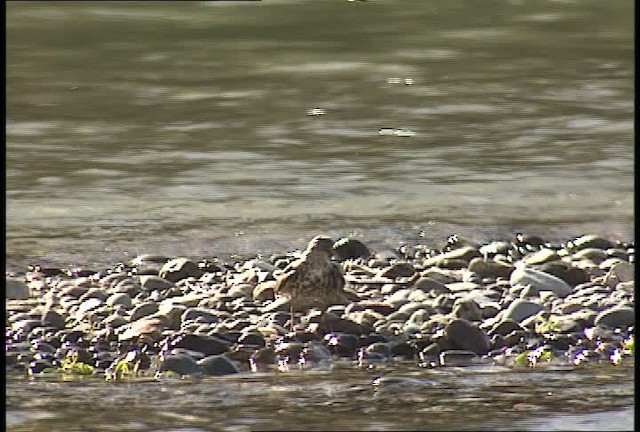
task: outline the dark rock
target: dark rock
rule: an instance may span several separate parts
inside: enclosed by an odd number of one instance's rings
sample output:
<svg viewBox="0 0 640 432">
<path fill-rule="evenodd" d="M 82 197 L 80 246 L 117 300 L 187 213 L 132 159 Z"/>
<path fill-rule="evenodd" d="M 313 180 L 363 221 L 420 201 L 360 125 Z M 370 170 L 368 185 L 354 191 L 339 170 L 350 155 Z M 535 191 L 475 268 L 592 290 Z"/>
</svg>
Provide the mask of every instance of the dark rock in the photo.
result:
<svg viewBox="0 0 640 432">
<path fill-rule="evenodd" d="M 459 349 L 466 350 L 470 350 L 480 355 L 486 354 L 490 348 L 490 341 L 487 335 L 484 331 L 467 320 L 461 319 L 454 319 L 445 326 L 445 334 L 446 338 L 455 344 Z"/>
<path fill-rule="evenodd" d="M 50 326 L 58 330 L 64 329 L 66 322 L 65 318 L 57 312 L 51 309 L 47 309 L 43 311 L 41 320 L 44 325 Z"/>
<path fill-rule="evenodd" d="M 603 249 L 608 249 L 616 246 L 610 241 L 595 235 L 585 235 L 575 239 L 567 244 L 567 249 L 578 251 L 584 249 L 590 248 Z"/>
<path fill-rule="evenodd" d="M 159 272 L 159 276 L 171 282 L 176 282 L 190 277 L 199 278 L 205 273 L 198 265 L 198 264 L 186 258 L 176 258 L 164 264 Z"/>
<path fill-rule="evenodd" d="M 174 282 L 167 280 L 156 275 L 141 275 L 140 278 L 140 284 L 143 291 L 161 291 L 166 290 L 174 286 Z"/>
<path fill-rule="evenodd" d="M 480 257 L 476 257 L 471 260 L 467 266 L 468 270 L 477 274 L 482 278 L 490 277 L 495 278 L 501 277 L 504 278 L 508 278 L 514 269 L 513 265 L 499 261 L 487 260 Z"/>
<path fill-rule="evenodd" d="M 626 328 L 635 324 L 635 312 L 634 308 L 625 306 L 616 306 L 614 307 L 603 311 L 595 318 L 595 325 L 600 326 L 604 326 L 614 328 L 626 329 Z"/>
<path fill-rule="evenodd" d="M 359 338 L 352 334 L 326 334 L 323 341 L 331 353 L 336 355 L 339 357 L 353 357 L 359 347 Z"/>
<path fill-rule="evenodd" d="M 229 350 L 230 344 L 229 342 L 214 336 L 198 334 L 182 334 L 174 338 L 169 344 L 169 348 L 183 348 L 199 352 L 207 356 L 216 355 L 221 354 Z"/>
<path fill-rule="evenodd" d="M 263 335 L 257 332 L 250 333 L 243 333 L 238 339 L 237 343 L 242 345 L 260 348 L 266 346 L 266 342 Z"/>
<path fill-rule="evenodd" d="M 378 276 L 393 279 L 403 277 L 410 277 L 414 275 L 415 269 L 411 263 L 407 262 L 397 262 L 382 271 Z"/>
<path fill-rule="evenodd" d="M 185 310 L 181 317 L 181 322 L 184 323 L 188 321 L 192 321 L 199 320 L 199 322 L 210 323 L 216 323 L 220 320 L 217 315 L 214 311 L 208 309 L 197 307 L 192 307 Z"/>
<path fill-rule="evenodd" d="M 37 359 L 39 360 L 34 360 L 30 362 L 28 368 L 28 372 L 30 375 L 42 373 L 45 369 L 53 368 L 54 367 L 51 361 L 46 359 Z"/>
<path fill-rule="evenodd" d="M 421 360 L 426 361 L 434 359 L 439 355 L 441 351 L 440 347 L 438 343 L 431 343 L 431 344 L 427 346 L 421 350 L 420 355 Z"/>
<path fill-rule="evenodd" d="M 447 350 L 439 354 L 439 364 L 443 366 L 467 366 L 473 364 L 473 360 L 477 357 L 476 352 L 469 350 Z"/>
<path fill-rule="evenodd" d="M 415 347 L 407 341 L 397 341 L 389 343 L 390 353 L 391 357 L 402 357 L 406 359 L 411 360 L 415 358 L 416 352 Z"/>
<path fill-rule="evenodd" d="M 386 357 L 392 356 L 391 355 L 391 350 L 389 346 L 389 344 L 382 342 L 377 342 L 367 346 L 364 349 L 366 353 L 378 353 Z"/>
<path fill-rule="evenodd" d="M 191 356 L 184 354 L 168 354 L 162 361 L 160 369 L 161 372 L 171 371 L 181 375 L 203 375 L 203 370 Z"/>
<path fill-rule="evenodd" d="M 29 298 L 30 292 L 29 288 L 23 280 L 12 278 L 7 277 L 5 285 L 5 298 L 8 299 L 24 300 Z"/>
<path fill-rule="evenodd" d="M 503 316 L 503 320 L 510 319 L 519 323 L 543 310 L 545 308 L 538 303 L 526 300 L 520 299 L 515 299 L 507 308 Z"/>
<path fill-rule="evenodd" d="M 340 261 L 344 261 L 350 259 L 364 258 L 365 259 L 369 258 L 372 254 L 367 246 L 359 240 L 350 238 L 341 238 L 334 243 L 333 247 L 336 258 Z"/>
<path fill-rule="evenodd" d="M 424 292 L 429 293 L 442 294 L 449 293 L 449 290 L 444 283 L 440 282 L 428 277 L 419 277 L 414 284 L 413 288 L 418 289 Z"/>
<path fill-rule="evenodd" d="M 233 361 L 232 361 L 224 355 L 212 355 L 214 356 L 209 356 L 197 362 L 205 375 L 219 376 L 239 373 L 240 371 Z"/>
<path fill-rule="evenodd" d="M 540 268 L 540 270 L 552 275 L 566 282 L 569 286 L 574 287 L 583 283 L 589 282 L 590 278 L 587 272 L 580 268 L 574 267 L 569 264 L 562 261 L 555 261 L 543 264 Z"/>
<path fill-rule="evenodd" d="M 131 312 L 130 321 L 136 321 L 144 317 L 146 317 L 158 312 L 159 307 L 157 302 L 145 302 L 137 305 Z"/>
<path fill-rule="evenodd" d="M 498 335 L 505 336 L 514 331 L 525 331 L 525 329 L 517 322 L 511 319 L 505 319 L 495 325 L 494 325 L 492 329 L 488 331 L 488 336 Z"/>
<path fill-rule="evenodd" d="M 275 299 L 275 286 L 277 285 L 277 281 L 273 280 L 269 280 L 258 284 L 253 288 L 252 297 L 254 301 L 258 302 L 262 302 Z"/>
</svg>

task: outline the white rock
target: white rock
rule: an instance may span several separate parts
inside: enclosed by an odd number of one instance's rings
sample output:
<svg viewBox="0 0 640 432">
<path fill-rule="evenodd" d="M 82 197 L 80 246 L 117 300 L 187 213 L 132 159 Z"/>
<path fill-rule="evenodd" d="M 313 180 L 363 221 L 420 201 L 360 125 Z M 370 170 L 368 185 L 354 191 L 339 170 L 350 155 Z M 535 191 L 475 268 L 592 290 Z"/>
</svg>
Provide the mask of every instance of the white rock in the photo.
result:
<svg viewBox="0 0 640 432">
<path fill-rule="evenodd" d="M 510 279 L 510 283 L 512 286 L 521 285 L 530 285 L 539 292 L 542 291 L 552 291 L 560 297 L 566 297 L 572 292 L 572 288 L 564 281 L 554 276 L 544 272 L 522 266 L 516 266 L 516 268 L 511 274 Z"/>
</svg>

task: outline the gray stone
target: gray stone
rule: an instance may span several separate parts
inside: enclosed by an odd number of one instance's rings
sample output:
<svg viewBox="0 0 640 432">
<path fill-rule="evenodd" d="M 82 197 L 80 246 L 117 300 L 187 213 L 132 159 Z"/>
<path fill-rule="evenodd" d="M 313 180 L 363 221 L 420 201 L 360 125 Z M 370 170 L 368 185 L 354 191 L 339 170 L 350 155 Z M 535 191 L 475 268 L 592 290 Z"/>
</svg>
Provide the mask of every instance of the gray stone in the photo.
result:
<svg viewBox="0 0 640 432">
<path fill-rule="evenodd" d="M 522 323 L 525 319 L 534 315 L 543 310 L 543 306 L 537 303 L 531 301 L 520 299 L 516 299 L 508 306 L 503 315 L 502 320 L 510 319 L 518 323 Z"/>
<path fill-rule="evenodd" d="M 240 369 L 228 358 L 223 354 L 221 355 L 212 355 L 198 361 L 197 363 L 205 375 L 218 376 L 240 373 Z"/>
<path fill-rule="evenodd" d="M 263 302 L 269 300 L 275 300 L 275 293 L 274 289 L 277 283 L 274 279 L 270 281 L 266 281 L 259 284 L 253 289 L 252 294 L 253 300 L 259 302 Z"/>
<path fill-rule="evenodd" d="M 132 301 L 130 296 L 126 293 L 114 293 L 106 299 L 106 304 L 110 306 L 121 305 L 127 309 L 130 309 L 132 306 Z"/>
<path fill-rule="evenodd" d="M 559 255 L 554 250 L 546 248 L 542 248 L 525 256 L 522 260 L 523 263 L 527 265 L 536 265 L 543 264 L 548 262 L 555 261 L 560 259 Z"/>
<path fill-rule="evenodd" d="M 613 248 L 615 245 L 610 241 L 595 235 L 584 235 L 572 241 L 569 246 L 573 249 L 580 250 L 588 248 L 605 249 Z"/>
<path fill-rule="evenodd" d="M 446 287 L 444 283 L 440 282 L 428 277 L 420 277 L 414 284 L 413 289 L 420 290 L 427 293 L 431 292 L 439 294 L 443 293 L 447 293 L 450 291 Z"/>
<path fill-rule="evenodd" d="M 165 290 L 170 288 L 174 286 L 174 282 L 165 279 L 158 276 L 152 275 L 144 275 L 140 277 L 140 282 L 142 289 L 146 291 Z"/>
<path fill-rule="evenodd" d="M 6 277 L 5 293 L 6 299 L 20 300 L 24 300 L 29 298 L 30 293 L 27 284 L 23 281 L 19 279 L 12 278 Z"/>
<path fill-rule="evenodd" d="M 481 255 L 476 247 L 470 246 L 463 246 L 463 247 L 456 249 L 437 255 L 433 257 L 426 258 L 423 263 L 423 267 L 441 266 L 444 262 L 449 261 L 456 261 L 458 260 L 463 261 L 468 264 L 470 260 L 477 257 L 481 257 Z"/>
<path fill-rule="evenodd" d="M 634 308 L 625 306 L 616 306 L 614 307 L 603 311 L 596 317 L 595 322 L 596 325 L 625 329 L 630 326 L 635 324 L 635 312 Z"/>
<path fill-rule="evenodd" d="M 159 308 L 158 303 L 154 302 L 145 302 L 136 306 L 131 312 L 130 321 L 136 321 L 144 317 L 148 316 L 157 312 Z"/>
<path fill-rule="evenodd" d="M 343 261 L 350 259 L 362 258 L 366 259 L 371 256 L 371 252 L 366 245 L 357 239 L 345 238 L 341 238 L 335 242 L 333 246 L 335 254 L 339 261 Z"/>
<path fill-rule="evenodd" d="M 477 355 L 474 351 L 466 350 L 447 350 L 439 353 L 439 364 L 442 366 L 467 366 L 473 364 L 474 359 L 476 359 Z"/>
<path fill-rule="evenodd" d="M 189 277 L 199 278 L 204 274 L 204 270 L 198 267 L 198 264 L 186 258 L 177 258 L 172 260 L 171 260 L 163 265 L 159 273 L 160 277 L 172 282 L 176 282 Z"/>
<path fill-rule="evenodd" d="M 161 366 L 160 371 L 164 372 L 169 371 L 174 372 L 180 375 L 202 375 L 203 371 L 196 361 L 190 356 L 186 354 L 169 354 L 163 360 Z"/>
<path fill-rule="evenodd" d="M 477 274 L 482 278 L 489 277 L 496 278 L 500 277 L 507 278 L 515 268 L 511 265 L 503 262 L 491 260 L 485 260 L 484 258 L 476 257 L 471 260 L 468 265 L 468 270 Z"/>
<path fill-rule="evenodd" d="M 530 285 L 540 291 L 553 291 L 560 297 L 565 297 L 572 293 L 572 288 L 564 281 L 552 275 L 533 269 L 521 266 L 518 266 L 511 274 L 510 279 L 510 283 L 512 286 L 519 285 Z"/>
<path fill-rule="evenodd" d="M 481 329 L 465 319 L 454 319 L 446 325 L 444 330 L 446 338 L 454 344 L 459 349 L 472 351 L 480 355 L 486 354 L 490 348 L 490 340 L 486 333 Z"/>
</svg>

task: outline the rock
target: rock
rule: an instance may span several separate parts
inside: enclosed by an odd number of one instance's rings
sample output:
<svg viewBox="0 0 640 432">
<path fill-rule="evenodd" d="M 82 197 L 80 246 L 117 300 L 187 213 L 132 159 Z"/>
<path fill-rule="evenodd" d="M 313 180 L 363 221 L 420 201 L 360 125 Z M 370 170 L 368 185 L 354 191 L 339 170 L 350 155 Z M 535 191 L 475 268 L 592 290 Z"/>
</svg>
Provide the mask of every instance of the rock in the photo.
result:
<svg viewBox="0 0 640 432">
<path fill-rule="evenodd" d="M 218 376 L 240 373 L 240 370 L 229 358 L 224 355 L 212 355 L 198 361 L 197 364 L 205 375 Z"/>
<path fill-rule="evenodd" d="M 257 284 L 252 293 L 252 297 L 254 301 L 258 302 L 262 302 L 275 299 L 275 293 L 274 289 L 277 283 L 274 279 L 270 281 L 267 281 Z"/>
<path fill-rule="evenodd" d="M 601 264 L 607 257 L 607 253 L 603 250 L 590 247 L 591 248 L 584 248 L 573 254 L 572 258 L 575 260 L 587 259 L 591 261 L 596 264 Z"/>
<path fill-rule="evenodd" d="M 479 289 L 482 289 L 482 286 L 480 284 L 473 282 L 454 282 L 446 284 L 447 289 L 451 292 L 455 293 L 464 292 L 468 292 Z"/>
<path fill-rule="evenodd" d="M 538 303 L 531 301 L 520 299 L 516 299 L 511 303 L 505 311 L 503 316 L 502 321 L 510 319 L 518 323 L 522 323 L 525 319 L 536 314 L 544 309 L 544 307 Z"/>
<path fill-rule="evenodd" d="M 482 320 L 482 313 L 476 301 L 472 299 L 459 299 L 454 302 L 453 312 L 452 312 L 455 317 L 464 319 L 470 321 L 478 321 Z"/>
<path fill-rule="evenodd" d="M 42 318 L 41 319 L 43 324 L 53 327 L 56 329 L 60 330 L 65 328 L 66 321 L 64 317 L 57 312 L 53 310 L 49 309 L 45 309 L 42 314 Z"/>
<path fill-rule="evenodd" d="M 473 364 L 473 360 L 477 358 L 476 352 L 468 350 L 449 350 L 439 353 L 439 364 L 442 366 L 467 366 Z"/>
<path fill-rule="evenodd" d="M 546 248 L 541 249 L 533 252 L 523 257 L 521 261 L 528 266 L 538 265 L 553 261 L 559 260 L 560 258 L 556 251 Z"/>
<path fill-rule="evenodd" d="M 160 270 L 159 276 L 171 282 L 176 282 L 190 277 L 199 278 L 205 273 L 196 263 L 186 258 L 176 258 L 164 264 Z"/>
<path fill-rule="evenodd" d="M 512 319 L 508 318 L 495 324 L 488 332 L 489 336 L 497 335 L 506 336 L 510 333 L 514 331 L 520 331 L 524 332 L 525 330 L 520 324 Z"/>
<path fill-rule="evenodd" d="M 634 265 L 626 262 L 621 262 L 613 266 L 605 276 L 604 281 L 605 285 L 614 288 L 618 283 L 634 281 L 635 279 L 635 270 Z"/>
<path fill-rule="evenodd" d="M 162 332 L 166 327 L 165 321 L 159 318 L 155 317 L 153 318 L 145 318 L 132 322 L 129 324 L 118 329 L 119 333 L 118 339 L 121 341 L 134 340 L 152 341 L 154 342 L 160 340 L 162 336 Z"/>
<path fill-rule="evenodd" d="M 473 246 L 463 246 L 463 247 L 452 250 L 432 257 L 426 258 L 422 264 L 424 268 L 431 267 L 441 267 L 441 264 L 446 261 L 464 261 L 468 265 L 472 258 L 481 257 L 481 256 L 477 248 Z"/>
<path fill-rule="evenodd" d="M 144 302 L 137 305 L 131 312 L 130 319 L 132 322 L 140 319 L 144 317 L 149 316 L 157 312 L 159 307 L 157 302 Z"/>
<path fill-rule="evenodd" d="M 595 318 L 595 325 L 616 328 L 625 329 L 635 324 L 635 312 L 634 308 L 625 306 L 617 306 L 603 311 Z"/>
<path fill-rule="evenodd" d="M 398 262 L 382 270 L 378 275 L 379 277 L 386 278 L 394 279 L 402 277 L 410 277 L 414 275 L 415 269 L 411 263 L 407 262 Z"/>
<path fill-rule="evenodd" d="M 449 289 L 446 287 L 444 283 L 438 281 L 428 277 L 419 277 L 414 284 L 413 289 L 420 290 L 427 293 L 437 293 L 435 294 L 450 293 Z"/>
<path fill-rule="evenodd" d="M 193 307 L 185 310 L 181 317 L 181 322 L 184 323 L 188 321 L 193 321 L 198 320 L 199 322 L 210 323 L 218 323 L 219 319 L 215 311 L 199 307 Z"/>
<path fill-rule="evenodd" d="M 359 240 L 350 238 L 341 238 L 335 242 L 333 246 L 335 255 L 339 261 L 344 261 L 350 259 L 362 258 L 367 259 L 372 256 L 371 252 L 367 246 Z"/>
<path fill-rule="evenodd" d="M 539 291 L 552 291 L 562 298 L 567 296 L 572 293 L 572 288 L 564 281 L 556 277 L 540 271 L 522 266 L 516 266 L 516 268 L 511 274 L 509 282 L 510 282 L 511 286 L 522 285 L 530 285 Z"/>
<path fill-rule="evenodd" d="M 106 304 L 110 306 L 121 305 L 128 309 L 132 308 L 132 299 L 128 294 L 124 293 L 114 293 L 106 299 Z"/>
<path fill-rule="evenodd" d="M 472 351 L 477 354 L 482 355 L 487 353 L 490 348 L 490 341 L 487 335 L 484 331 L 467 320 L 458 318 L 453 320 L 446 325 L 444 331 L 446 338 L 454 344 L 459 349 Z"/>
<path fill-rule="evenodd" d="M 161 372 L 171 371 L 183 376 L 186 375 L 202 375 L 203 371 L 196 361 L 190 356 L 186 354 L 168 354 L 162 361 L 160 369 Z"/>
<path fill-rule="evenodd" d="M 7 277 L 6 280 L 5 291 L 5 295 L 6 299 L 23 300 L 28 299 L 30 294 L 29 289 L 27 285 L 23 280 L 12 278 Z"/>
<path fill-rule="evenodd" d="M 542 265 L 539 270 L 552 275 L 566 282 L 569 286 L 574 287 L 578 285 L 589 281 L 590 279 L 589 274 L 583 269 L 574 267 L 567 263 L 562 261 L 555 261 L 551 262 L 548 262 Z"/>
<path fill-rule="evenodd" d="M 262 308 L 262 313 L 267 314 L 273 312 L 290 312 L 290 299 L 286 297 L 279 297 Z"/>
<path fill-rule="evenodd" d="M 182 348 L 199 352 L 206 356 L 222 354 L 229 350 L 230 344 L 229 342 L 214 336 L 199 334 L 180 334 L 169 343 L 169 348 Z"/>
<path fill-rule="evenodd" d="M 144 275 L 140 277 L 140 285 L 144 291 L 161 291 L 166 290 L 174 286 L 174 282 L 172 282 L 156 275 Z"/>
<path fill-rule="evenodd" d="M 329 351 L 333 354 L 339 357 L 353 357 L 359 347 L 359 338 L 354 334 L 331 333 L 324 336 L 324 342 Z"/>
<path fill-rule="evenodd" d="M 468 270 L 477 274 L 482 278 L 489 277 L 496 278 L 500 277 L 504 278 L 508 278 L 511 273 L 514 269 L 512 265 L 500 261 L 486 260 L 484 258 L 476 257 L 471 260 L 468 265 Z"/>
<path fill-rule="evenodd" d="M 585 235 L 572 241 L 567 245 L 568 249 L 576 250 L 577 251 L 588 248 L 605 249 L 613 248 L 615 245 L 610 241 L 595 235 Z"/>
</svg>

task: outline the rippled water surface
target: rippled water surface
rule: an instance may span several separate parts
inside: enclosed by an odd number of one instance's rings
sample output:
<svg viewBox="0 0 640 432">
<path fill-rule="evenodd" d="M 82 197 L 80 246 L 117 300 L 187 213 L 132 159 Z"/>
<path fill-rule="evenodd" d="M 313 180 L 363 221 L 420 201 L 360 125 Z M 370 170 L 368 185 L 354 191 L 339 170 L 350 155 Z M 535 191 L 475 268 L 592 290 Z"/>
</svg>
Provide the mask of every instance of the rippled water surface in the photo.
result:
<svg viewBox="0 0 640 432">
<path fill-rule="evenodd" d="M 337 235 L 358 233 L 371 241 L 395 242 L 423 231 L 434 240 L 458 231 L 483 239 L 522 230 L 559 238 L 591 232 L 626 241 L 633 237 L 633 3 L 629 1 L 401 1 L 270 1 L 256 2 L 72 2 L 10 2 L 7 7 L 7 263 L 18 268 L 38 260 L 62 265 L 108 263 L 142 252 L 195 255 L 205 253 L 272 250 L 301 245 L 319 230 Z M 379 134 L 381 128 L 405 130 L 397 135 Z M 316 107 L 322 115 L 306 115 Z"/>
<path fill-rule="evenodd" d="M 227 378 L 210 378 L 200 381 L 181 382 L 177 381 L 119 384 L 77 382 L 67 383 L 28 382 L 18 379 L 11 380 L 7 395 L 7 423 L 13 431 L 81 430 L 184 431 L 198 432 L 210 430 L 238 431 L 261 430 L 619 430 L 633 430 L 634 414 L 633 364 L 617 367 L 607 366 L 573 370 L 567 368 L 517 371 L 498 366 L 486 366 L 424 370 L 400 365 L 382 370 L 361 370 L 345 367 L 330 371 L 291 371 L 286 373 L 249 375 Z"/>
</svg>

